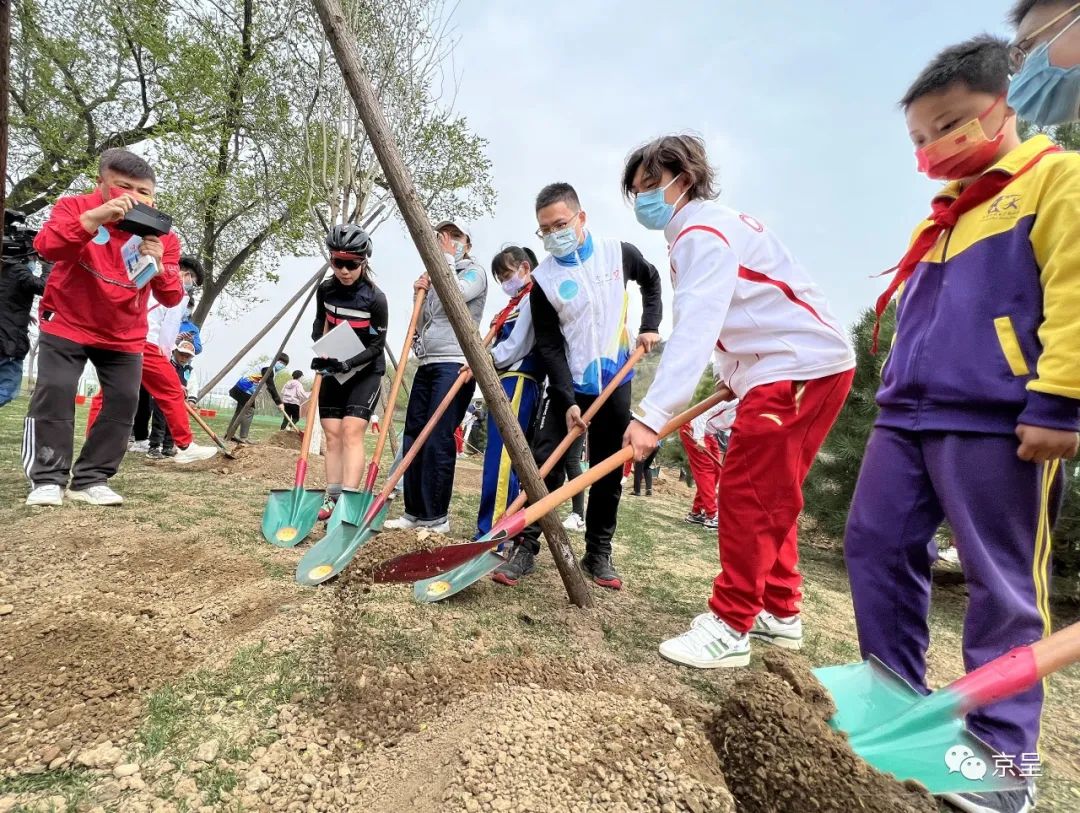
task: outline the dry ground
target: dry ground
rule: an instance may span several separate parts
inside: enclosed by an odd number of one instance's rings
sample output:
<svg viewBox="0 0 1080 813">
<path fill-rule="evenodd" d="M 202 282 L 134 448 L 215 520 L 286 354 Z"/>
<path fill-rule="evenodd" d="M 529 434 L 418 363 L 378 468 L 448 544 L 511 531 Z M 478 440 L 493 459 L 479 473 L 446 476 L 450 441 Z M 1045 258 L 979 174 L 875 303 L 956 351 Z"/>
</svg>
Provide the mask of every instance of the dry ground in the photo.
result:
<svg viewBox="0 0 1080 813">
<path fill-rule="evenodd" d="M 256 425 L 264 442 L 230 463 L 219 459 L 191 470 L 129 456 L 114 485 L 128 498 L 120 510 L 69 505 L 57 510 L 25 508 L 18 449 L 24 400 L 0 409 L 0 813 L 12 810 L 231 810 L 333 811 L 734 810 L 727 787 L 749 787 L 709 744 L 717 708 L 732 709 L 749 684 L 764 696 L 787 698 L 792 692 L 754 659 L 754 682 L 737 688 L 738 675 L 681 670 L 659 661 L 655 646 L 700 611 L 715 569 L 715 542 L 704 530 L 681 523 L 688 499 L 685 487 L 668 481 L 651 500 L 625 499 L 615 554 L 628 586 L 619 594 L 597 589 L 595 611 L 571 610 L 546 552 L 535 575 L 514 592 L 485 580 L 445 604 L 417 605 L 405 587 L 374 586 L 349 576 L 312 591 L 294 585 L 292 573 L 300 552 L 278 550 L 263 543 L 257 530 L 268 487 L 290 486 L 296 453 L 266 420 Z M 814 665 L 854 661 L 858 656 L 846 579 L 834 546 L 808 529 L 805 538 L 807 656 Z M 1080 671 L 1074 668 L 1051 680 L 1043 745 L 1046 764 L 1040 811 L 1080 810 Z M 941 587 L 935 597 L 932 678 L 940 684 L 961 673 L 958 646 L 965 597 L 962 586 Z M 460 465 L 454 505 L 455 532 L 467 537 L 478 499 L 478 463 Z M 837 789 L 808 788 L 803 795 L 772 810 L 855 810 Z M 896 789 L 860 801 L 862 810 L 922 810 L 918 796 L 885 797 Z M 768 810 L 749 796 L 739 796 L 740 810 Z M 782 785 L 791 778 L 766 773 L 765 784 Z M 1074 621 L 1066 607 L 1056 620 Z"/>
</svg>

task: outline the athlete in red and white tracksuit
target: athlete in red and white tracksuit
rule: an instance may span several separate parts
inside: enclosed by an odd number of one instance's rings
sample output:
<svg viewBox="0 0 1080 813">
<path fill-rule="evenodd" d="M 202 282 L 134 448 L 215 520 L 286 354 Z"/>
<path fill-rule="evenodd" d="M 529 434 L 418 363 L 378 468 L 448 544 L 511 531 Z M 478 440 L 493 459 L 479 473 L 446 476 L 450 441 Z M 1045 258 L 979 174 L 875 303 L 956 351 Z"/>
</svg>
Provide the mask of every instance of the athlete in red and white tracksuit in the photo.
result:
<svg viewBox="0 0 1080 813">
<path fill-rule="evenodd" d="M 722 571 L 716 578 L 709 604 L 712 613 L 738 634 L 748 634 L 762 610 L 782 619 L 798 615 L 801 598 L 796 521 L 803 505 L 802 484 L 818 450 L 841 409 L 851 385 L 855 361 L 852 348 L 814 282 L 778 239 L 757 220 L 711 200 L 697 199 L 682 205 L 663 229 L 669 243 L 675 324 L 653 383 L 641 404 L 637 421 L 656 431 L 687 405 L 715 348 L 714 371 L 741 400 L 720 479 L 719 542 Z"/>
<path fill-rule="evenodd" d="M 169 307 L 159 303 L 152 294 L 147 301 L 147 334 L 142 350 L 142 369 L 141 386 L 147 391 L 164 415 L 170 433 L 178 449 L 185 449 L 192 443 L 193 439 L 187 410 L 185 406 L 186 394 L 178 379 L 170 360 L 179 332 L 186 300 Z M 87 423 L 88 434 L 103 406 L 103 396 L 100 390 L 91 400 Z"/>
</svg>

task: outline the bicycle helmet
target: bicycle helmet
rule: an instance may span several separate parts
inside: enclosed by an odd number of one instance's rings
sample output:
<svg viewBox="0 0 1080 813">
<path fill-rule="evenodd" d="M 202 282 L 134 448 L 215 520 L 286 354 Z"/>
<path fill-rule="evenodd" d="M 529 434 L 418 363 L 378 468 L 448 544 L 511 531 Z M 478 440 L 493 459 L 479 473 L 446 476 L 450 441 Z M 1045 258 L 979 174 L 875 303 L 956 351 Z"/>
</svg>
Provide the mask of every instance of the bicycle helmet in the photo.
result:
<svg viewBox="0 0 1080 813">
<path fill-rule="evenodd" d="M 335 224 L 329 231 L 325 239 L 326 245 L 332 254 L 343 254 L 362 257 L 370 257 L 372 253 L 372 240 L 365 230 L 356 224 Z"/>
</svg>

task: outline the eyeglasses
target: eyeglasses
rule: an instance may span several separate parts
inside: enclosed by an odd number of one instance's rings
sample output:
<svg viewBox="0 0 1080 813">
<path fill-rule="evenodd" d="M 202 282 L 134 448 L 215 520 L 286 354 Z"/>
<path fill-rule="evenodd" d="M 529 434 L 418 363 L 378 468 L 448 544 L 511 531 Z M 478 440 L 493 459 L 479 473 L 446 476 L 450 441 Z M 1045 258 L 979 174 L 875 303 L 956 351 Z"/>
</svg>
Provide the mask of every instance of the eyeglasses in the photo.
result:
<svg viewBox="0 0 1080 813">
<path fill-rule="evenodd" d="M 538 228 L 535 232 L 536 237 L 542 238 L 566 228 L 572 224 L 578 217 L 580 212 L 573 215 L 570 219 L 556 223 L 550 226 L 542 227 Z"/>
<path fill-rule="evenodd" d="M 330 262 L 332 267 L 336 269 L 350 270 L 350 271 L 367 266 L 367 260 L 348 259 L 333 257 Z"/>
<path fill-rule="evenodd" d="M 1030 54 L 1029 48 L 1035 50 L 1028 44 L 1071 14 L 1080 9 L 1080 3 L 1077 3 L 1031 33 L 1022 40 L 1014 44 L 1010 45 L 1008 54 L 1010 75 L 1016 75 L 1022 68 L 1027 58 Z M 1080 15 L 1078 15 L 1046 44 L 1051 45 L 1080 19 Z"/>
</svg>

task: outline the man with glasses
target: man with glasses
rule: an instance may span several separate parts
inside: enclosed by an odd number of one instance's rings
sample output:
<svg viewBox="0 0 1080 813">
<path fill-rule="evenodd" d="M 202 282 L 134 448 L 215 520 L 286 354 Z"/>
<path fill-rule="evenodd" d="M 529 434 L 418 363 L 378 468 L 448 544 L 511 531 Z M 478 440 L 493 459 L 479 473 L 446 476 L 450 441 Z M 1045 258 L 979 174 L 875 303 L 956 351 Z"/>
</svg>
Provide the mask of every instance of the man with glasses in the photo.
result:
<svg viewBox="0 0 1080 813">
<path fill-rule="evenodd" d="M 534 440 L 534 456 L 544 462 L 573 426 L 585 427 L 581 416 L 630 356 L 632 338 L 626 324 L 628 279 L 635 281 L 642 291 L 643 313 L 637 343 L 650 351 L 661 340 L 658 331 L 662 316 L 661 282 L 657 271 L 632 244 L 594 237 L 586 228 L 587 216 L 572 185 L 556 182 L 542 189 L 536 200 L 537 232 L 549 254 L 533 273 L 534 287 L 529 298 L 536 337 L 536 348 L 549 378 L 547 397 Z M 620 590 L 622 581 L 610 558 L 622 488 L 618 469 L 592 485 L 585 520 L 586 553 L 580 565 L 587 576 L 601 586 Z M 631 375 L 624 380 L 587 427 L 590 460 L 599 461 L 619 451 L 630 417 Z M 512 586 L 532 570 L 539 547 L 539 526 L 529 526 L 507 560 L 492 576 L 495 581 Z M 558 488 L 564 480 L 564 467 L 560 465 L 545 479 L 548 489 Z"/>
<path fill-rule="evenodd" d="M 1009 51 L 1011 82 L 1008 98 L 1008 105 L 1016 110 L 1020 118 L 1040 126 L 1059 125 L 1080 119 L 1080 24 L 1080 4 L 1069 0 L 1021 0 L 1014 7 L 1010 16 L 1017 32 Z"/>
</svg>

